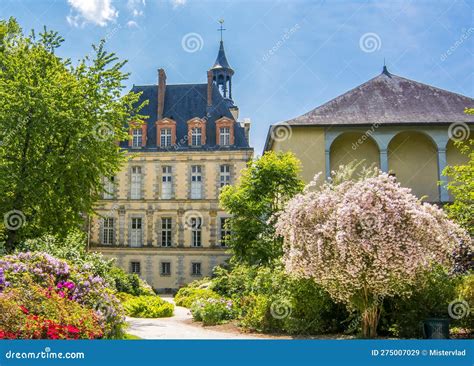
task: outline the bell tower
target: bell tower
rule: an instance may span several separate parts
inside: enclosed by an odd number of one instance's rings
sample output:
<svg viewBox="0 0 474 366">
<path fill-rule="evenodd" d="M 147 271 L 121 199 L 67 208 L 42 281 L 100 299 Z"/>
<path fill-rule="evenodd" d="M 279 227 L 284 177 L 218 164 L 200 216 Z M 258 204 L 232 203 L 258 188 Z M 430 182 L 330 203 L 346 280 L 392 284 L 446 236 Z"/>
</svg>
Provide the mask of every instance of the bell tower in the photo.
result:
<svg viewBox="0 0 474 366">
<path fill-rule="evenodd" d="M 223 31 L 225 30 L 223 27 L 224 20 L 219 20 L 220 26 L 218 30 L 221 34 L 220 46 L 216 60 L 214 64 L 211 68 L 212 76 L 214 84 L 216 84 L 221 94 L 228 104 L 229 107 L 233 107 L 234 103 L 232 97 L 232 78 L 234 71 L 229 64 L 226 57 L 224 48 L 223 37 Z"/>
</svg>

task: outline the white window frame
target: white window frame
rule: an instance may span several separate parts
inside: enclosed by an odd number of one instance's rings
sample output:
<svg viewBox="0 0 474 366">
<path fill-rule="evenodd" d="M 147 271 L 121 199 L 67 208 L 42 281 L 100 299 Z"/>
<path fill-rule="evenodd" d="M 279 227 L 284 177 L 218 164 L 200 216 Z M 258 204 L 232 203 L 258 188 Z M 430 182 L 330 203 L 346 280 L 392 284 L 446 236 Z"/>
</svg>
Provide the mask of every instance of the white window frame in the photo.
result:
<svg viewBox="0 0 474 366">
<path fill-rule="evenodd" d="M 229 146 L 230 144 L 230 128 L 228 127 L 220 127 L 219 132 L 219 145 L 224 146 Z"/>
<path fill-rule="evenodd" d="M 114 227 L 114 218 L 109 217 L 107 218 L 103 218 L 102 221 L 102 244 L 105 245 L 113 245 L 114 243 L 115 230 Z"/>
<path fill-rule="evenodd" d="M 224 187 L 226 185 L 230 185 L 231 183 L 231 166 L 228 164 L 222 164 L 224 165 L 220 165 L 219 170 L 220 168 L 219 180 L 219 184 L 220 188 Z"/>
<path fill-rule="evenodd" d="M 142 246 L 143 234 L 143 222 L 142 218 L 138 217 L 132 217 L 131 220 L 130 231 L 131 229 L 130 236 L 130 246 L 133 247 L 140 247 Z"/>
<path fill-rule="evenodd" d="M 110 200 L 110 199 L 114 199 L 115 183 L 115 177 L 111 176 L 113 177 L 108 178 L 104 178 L 104 186 L 103 199 Z"/>
<path fill-rule="evenodd" d="M 192 146 L 202 146 L 202 127 L 192 127 L 191 130 L 191 142 Z"/>
<path fill-rule="evenodd" d="M 198 165 L 192 165 L 191 168 L 191 199 L 202 199 L 203 194 L 202 193 L 202 166 Z"/>
<path fill-rule="evenodd" d="M 163 147 L 168 147 L 172 145 L 172 130 L 173 129 L 164 127 L 165 128 L 161 128 L 160 133 L 160 146 Z"/>
<path fill-rule="evenodd" d="M 165 217 L 161 218 L 161 246 L 164 247 L 171 247 L 172 245 L 172 218 L 170 217 Z"/>
<path fill-rule="evenodd" d="M 162 169 L 162 179 L 161 194 L 161 198 L 164 199 L 171 199 L 172 197 L 172 193 L 173 189 L 172 184 L 173 184 L 172 179 L 173 179 L 172 174 L 172 166 L 163 166 Z"/>
<path fill-rule="evenodd" d="M 163 276 L 171 276 L 171 262 L 167 262 L 169 261 L 165 262 L 161 262 L 160 269 L 160 275 Z M 166 267 L 166 271 L 164 270 Z"/>
<path fill-rule="evenodd" d="M 192 217 L 191 220 L 191 243 L 192 247 L 202 247 L 202 219 L 199 217 Z"/>
<path fill-rule="evenodd" d="M 137 148 L 142 147 L 143 139 L 143 132 L 141 128 L 133 128 L 132 131 L 132 146 L 133 148 Z"/>
<path fill-rule="evenodd" d="M 202 276 L 202 266 L 201 262 L 192 262 L 191 267 L 191 274 L 194 276 Z"/>
<path fill-rule="evenodd" d="M 140 166 L 133 166 L 131 169 L 131 196 L 130 194 L 131 199 L 142 199 L 142 170 Z"/>
<path fill-rule="evenodd" d="M 140 275 L 141 273 L 141 262 L 137 261 L 131 261 L 130 264 L 130 273 Z"/>
</svg>

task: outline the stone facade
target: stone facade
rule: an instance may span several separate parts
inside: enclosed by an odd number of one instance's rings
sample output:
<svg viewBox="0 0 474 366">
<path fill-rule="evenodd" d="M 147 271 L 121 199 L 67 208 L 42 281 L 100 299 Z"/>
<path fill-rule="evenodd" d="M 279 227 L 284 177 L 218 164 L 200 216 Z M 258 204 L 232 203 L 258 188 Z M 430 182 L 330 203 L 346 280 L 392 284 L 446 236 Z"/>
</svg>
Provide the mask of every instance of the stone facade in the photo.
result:
<svg viewBox="0 0 474 366">
<path fill-rule="evenodd" d="M 246 151 L 217 152 L 143 153 L 134 156 L 114 180 L 115 188 L 113 198 L 101 200 L 97 207 L 98 216 L 91 219 L 90 232 L 91 245 L 106 256 L 118 259 L 118 265 L 127 271 L 132 271 L 132 263 L 139 263 L 139 275 L 146 280 L 157 290 L 175 289 L 198 278 L 211 275 L 213 267 L 224 262 L 228 257 L 227 248 L 222 245 L 222 220 L 229 216 L 218 204 L 222 165 L 230 166 L 230 184 L 234 184 L 253 153 L 250 149 Z M 203 194 L 201 199 L 191 199 L 191 166 L 201 165 Z M 132 167 L 141 167 L 141 198 L 131 198 L 132 182 Z M 171 183 L 173 187 L 171 198 L 162 198 L 163 187 L 162 168 L 171 166 Z M 201 220 L 200 231 L 201 239 L 199 247 L 193 247 L 193 230 L 196 226 L 192 221 L 197 218 Z M 104 239 L 104 218 L 112 218 L 112 240 Z M 163 241 L 164 231 L 169 231 L 171 238 L 169 244 Z M 200 263 L 201 273 L 193 273 L 193 263 Z M 162 263 L 169 263 L 170 273 L 163 273 Z M 164 228 L 162 219 L 170 219 L 170 227 Z"/>
</svg>

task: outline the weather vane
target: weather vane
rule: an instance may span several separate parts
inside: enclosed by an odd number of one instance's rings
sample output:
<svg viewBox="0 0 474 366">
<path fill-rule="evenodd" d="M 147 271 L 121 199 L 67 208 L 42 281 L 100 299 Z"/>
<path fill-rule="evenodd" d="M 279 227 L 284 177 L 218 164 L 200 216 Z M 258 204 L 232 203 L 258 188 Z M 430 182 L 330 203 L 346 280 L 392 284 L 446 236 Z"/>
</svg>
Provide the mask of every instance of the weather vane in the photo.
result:
<svg viewBox="0 0 474 366">
<path fill-rule="evenodd" d="M 227 30 L 223 28 L 224 19 L 219 19 L 220 26 L 221 27 L 217 30 L 220 31 L 221 35 L 221 42 L 223 39 L 223 31 Z"/>
</svg>

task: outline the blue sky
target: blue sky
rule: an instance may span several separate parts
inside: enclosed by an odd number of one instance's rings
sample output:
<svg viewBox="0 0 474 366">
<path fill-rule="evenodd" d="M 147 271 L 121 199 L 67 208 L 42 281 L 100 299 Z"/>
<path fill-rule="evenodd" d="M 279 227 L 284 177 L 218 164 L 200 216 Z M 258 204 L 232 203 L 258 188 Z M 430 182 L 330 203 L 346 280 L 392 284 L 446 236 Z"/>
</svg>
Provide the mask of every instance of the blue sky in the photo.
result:
<svg viewBox="0 0 474 366">
<path fill-rule="evenodd" d="M 66 39 L 58 54 L 77 60 L 90 52 L 90 45 L 102 38 L 107 38 L 107 48 L 129 62 L 125 69 L 132 73 L 128 85 L 157 83 L 156 69 L 162 67 L 166 69 L 168 84 L 206 82 L 206 70 L 214 63 L 219 43 L 218 19 L 225 19 L 224 41 L 229 62 L 236 71 L 233 80 L 233 99 L 240 108 L 240 119 L 247 117 L 252 119 L 251 142 L 257 154 L 261 154 L 269 125 L 298 116 L 381 73 L 384 57 L 390 72 L 395 74 L 473 97 L 474 93 L 474 0 L 446 1 L 273 1 L 123 0 L 52 0 L 0 0 L 0 18 L 15 16 L 25 31 L 33 28 L 40 30 L 44 25 L 59 32 Z"/>
</svg>

